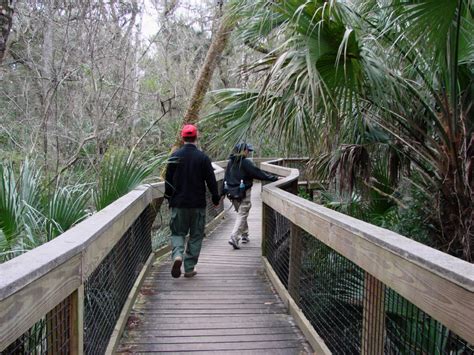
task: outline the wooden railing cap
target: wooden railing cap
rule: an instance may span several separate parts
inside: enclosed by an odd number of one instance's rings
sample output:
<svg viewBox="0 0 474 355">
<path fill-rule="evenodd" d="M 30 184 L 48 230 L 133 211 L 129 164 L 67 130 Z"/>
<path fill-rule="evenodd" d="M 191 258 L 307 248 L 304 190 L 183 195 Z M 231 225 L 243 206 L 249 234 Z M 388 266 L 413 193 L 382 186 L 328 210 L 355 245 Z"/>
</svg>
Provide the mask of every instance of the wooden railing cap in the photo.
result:
<svg viewBox="0 0 474 355">
<path fill-rule="evenodd" d="M 287 178 L 264 186 L 264 192 L 278 196 L 283 200 L 300 208 L 303 208 L 316 216 L 325 220 L 330 223 L 341 227 L 351 232 L 356 237 L 361 237 L 385 249 L 398 256 L 416 264 L 474 293 L 474 265 L 465 261 L 388 230 L 357 219 L 317 204 L 282 190 L 278 187 L 295 178 L 297 169 L 287 168 L 275 165 L 271 165 L 272 161 L 262 164 L 266 171 L 274 173 L 280 172 L 280 175 L 287 176 Z M 297 213 L 294 218 L 299 218 Z M 263 199 L 265 194 L 261 194 Z M 297 224 L 297 220 L 292 222 Z"/>
<path fill-rule="evenodd" d="M 0 301 L 9 296 L 68 260 L 74 256 L 81 253 L 106 230 L 132 207 L 136 203 L 141 200 L 144 204 L 148 204 L 155 198 L 162 197 L 163 195 L 160 188 L 163 183 L 152 186 L 142 185 L 123 196 L 102 210 L 94 214 L 88 218 L 62 234 L 53 240 L 29 251 L 4 263 L 0 264 Z"/>
</svg>

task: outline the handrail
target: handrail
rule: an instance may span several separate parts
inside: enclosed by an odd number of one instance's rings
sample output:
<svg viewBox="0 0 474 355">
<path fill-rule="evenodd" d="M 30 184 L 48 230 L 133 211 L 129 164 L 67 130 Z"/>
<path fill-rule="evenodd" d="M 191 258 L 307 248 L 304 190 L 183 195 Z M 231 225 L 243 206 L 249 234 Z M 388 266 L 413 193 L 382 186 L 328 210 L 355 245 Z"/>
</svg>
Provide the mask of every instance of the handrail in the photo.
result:
<svg viewBox="0 0 474 355">
<path fill-rule="evenodd" d="M 163 183 L 153 185 L 141 186 L 120 198 L 110 205 L 99 211 L 54 239 L 46 243 L 4 263 L 0 264 L 0 273 L 2 277 L 0 281 L 0 302 L 24 287 L 42 277 L 55 268 L 76 256 L 80 255 L 84 258 L 87 253 L 103 238 L 107 239 L 109 250 L 117 242 L 108 240 L 110 231 L 118 228 L 125 230 L 130 226 L 132 222 L 146 206 L 154 200 L 163 197 Z M 94 265 L 101 261 L 104 255 L 99 255 L 92 265 L 82 261 L 80 270 L 82 280 L 89 274 Z M 89 254 L 89 260 L 93 258 Z"/>
<path fill-rule="evenodd" d="M 75 300 L 83 298 L 83 286 L 87 279 L 110 252 L 119 242 L 124 234 L 144 211 L 150 206 L 160 207 L 164 194 L 164 182 L 139 186 L 135 189 L 51 241 L 0 265 L 0 352 L 5 349 L 55 307 L 72 295 Z M 216 180 L 222 180 L 224 171 L 221 167 L 214 165 Z M 73 353 L 82 348 L 82 344 L 73 344 Z M 74 313 L 71 317 L 81 316 Z"/>
<path fill-rule="evenodd" d="M 262 190 L 262 200 L 265 205 L 282 215 L 294 225 L 342 255 L 376 278 L 472 344 L 474 343 L 474 265 L 387 230 L 356 219 L 299 197 L 280 188 L 297 181 L 299 174 L 298 170 L 275 165 L 284 163 L 284 158 L 278 160 L 262 163 L 261 168 L 266 171 L 286 178 L 264 186 Z"/>
<path fill-rule="evenodd" d="M 269 208 L 284 216 L 292 225 L 290 235 L 290 273 L 287 287 L 291 296 L 296 295 L 298 267 L 294 265 L 299 256 L 295 251 L 298 244 L 298 228 L 309 233 L 312 237 L 333 249 L 374 277 L 376 281 L 389 287 L 472 344 L 474 339 L 474 265 L 468 263 L 387 230 L 356 219 L 295 196 L 299 174 L 298 170 L 276 165 L 286 163 L 287 159 L 268 160 L 264 159 L 253 159 L 263 170 L 285 177 L 262 188 L 262 196 L 264 215 Z M 124 232 L 128 230 L 146 208 L 154 204 L 159 206 L 164 194 L 164 183 L 159 183 L 139 187 L 53 240 L 31 251 L 0 265 L 0 351 L 2 351 L 31 327 L 42 317 L 66 300 L 73 313 L 69 315 L 81 328 L 81 305 L 84 301 L 84 284 L 87 279 L 121 239 Z M 81 353 L 82 342 L 80 329 L 73 329 L 70 334 L 72 350 Z M 213 163 L 217 180 L 223 180 L 226 161 Z M 293 299 L 292 303 L 298 305 L 298 299 Z M 290 161 L 303 161 L 297 158 Z"/>
<path fill-rule="evenodd" d="M 271 185 L 266 185 L 263 189 L 262 199 L 266 202 L 265 194 L 267 193 L 271 196 L 282 197 L 299 208 L 303 209 L 307 209 L 322 217 L 327 222 L 349 230 L 356 237 L 366 238 L 382 248 L 386 249 L 402 258 L 419 265 L 429 271 L 449 280 L 474 293 L 474 265 L 465 261 L 383 228 L 371 224 L 314 203 L 277 188 L 281 185 L 293 181 L 299 176 L 296 169 L 291 169 L 270 164 L 279 161 L 284 161 L 287 159 L 280 159 L 263 163 L 262 168 L 266 171 L 282 176 L 286 176 L 286 179 L 282 179 Z M 291 220 L 296 224 L 305 222 Z"/>
<path fill-rule="evenodd" d="M 95 268 L 115 245 L 123 234 L 141 213 L 152 201 L 163 197 L 163 183 L 153 186 L 140 186 L 117 200 L 113 203 L 49 242 L 0 265 L 0 321 L 0 350 L 4 349 L 58 304 L 81 286 Z"/>
</svg>

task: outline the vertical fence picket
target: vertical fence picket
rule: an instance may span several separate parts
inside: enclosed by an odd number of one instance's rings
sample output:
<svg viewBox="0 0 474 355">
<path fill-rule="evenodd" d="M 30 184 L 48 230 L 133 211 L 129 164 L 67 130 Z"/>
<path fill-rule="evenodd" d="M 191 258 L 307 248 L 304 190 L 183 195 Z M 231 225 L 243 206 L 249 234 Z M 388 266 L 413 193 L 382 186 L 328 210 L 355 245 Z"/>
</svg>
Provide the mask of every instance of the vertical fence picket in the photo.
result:
<svg viewBox="0 0 474 355">
<path fill-rule="evenodd" d="M 385 315 L 384 303 L 385 288 L 384 284 L 365 271 L 364 284 L 364 293 L 363 316 L 361 354 L 383 354 L 384 352 Z"/>
<path fill-rule="evenodd" d="M 301 261 L 302 241 L 301 230 L 295 224 L 291 223 L 290 230 L 290 248 L 289 269 L 288 290 L 294 301 L 299 305 L 300 297 L 300 291 Z"/>
<path fill-rule="evenodd" d="M 84 329 L 83 321 L 84 299 L 84 286 L 82 285 L 70 296 L 69 315 L 70 313 L 69 336 L 70 339 L 69 344 L 69 349 L 71 354 L 76 355 L 83 355 L 83 327 Z"/>
</svg>

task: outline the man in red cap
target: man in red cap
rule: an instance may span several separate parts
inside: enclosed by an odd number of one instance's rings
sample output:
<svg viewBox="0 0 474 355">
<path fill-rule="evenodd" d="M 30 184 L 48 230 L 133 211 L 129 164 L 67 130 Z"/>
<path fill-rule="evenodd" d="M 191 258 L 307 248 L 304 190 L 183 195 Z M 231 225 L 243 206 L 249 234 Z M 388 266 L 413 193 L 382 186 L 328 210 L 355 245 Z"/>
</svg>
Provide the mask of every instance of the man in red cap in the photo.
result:
<svg viewBox="0 0 474 355">
<path fill-rule="evenodd" d="M 179 278 L 181 274 L 181 266 L 184 259 L 184 277 L 192 277 L 196 275 L 195 266 L 198 260 L 204 235 L 206 208 L 206 184 L 212 196 L 212 201 L 215 206 L 219 206 L 220 198 L 214 173 L 209 157 L 199 150 L 196 145 L 198 133 L 197 128 L 193 125 L 188 124 L 182 128 L 181 135 L 185 144 L 171 155 L 167 168 L 165 180 L 165 198 L 168 199 L 171 211 L 170 230 L 171 228 L 172 256 L 173 262 L 171 274 L 174 278 Z M 185 251 L 185 237 L 189 233 L 190 237 Z"/>
</svg>

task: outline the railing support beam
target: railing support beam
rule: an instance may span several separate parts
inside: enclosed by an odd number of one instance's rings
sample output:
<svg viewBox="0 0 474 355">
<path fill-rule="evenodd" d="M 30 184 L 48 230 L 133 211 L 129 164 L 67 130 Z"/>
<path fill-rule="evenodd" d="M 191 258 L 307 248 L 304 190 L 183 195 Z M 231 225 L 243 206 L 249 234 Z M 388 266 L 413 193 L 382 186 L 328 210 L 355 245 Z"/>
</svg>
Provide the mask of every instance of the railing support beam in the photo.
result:
<svg viewBox="0 0 474 355">
<path fill-rule="evenodd" d="M 78 289 L 71 294 L 70 299 L 70 327 L 69 325 L 70 333 L 70 353 L 76 355 L 83 355 L 83 341 L 84 325 L 83 321 L 84 301 L 84 285 L 80 285 Z"/>
<path fill-rule="evenodd" d="M 302 240 L 301 229 L 297 226 L 291 222 L 290 231 L 290 250 L 289 265 L 288 286 L 288 290 L 294 301 L 299 307 L 300 299 L 300 294 L 299 289 L 300 285 L 301 265 L 301 260 Z"/>
<path fill-rule="evenodd" d="M 385 315 L 384 303 L 385 297 L 385 288 L 384 284 L 367 272 L 365 272 L 364 291 L 363 317 L 361 354 L 367 355 L 374 354 L 383 354 L 384 352 Z"/>
<path fill-rule="evenodd" d="M 261 244 L 262 256 L 266 257 L 267 255 L 267 244 L 268 246 L 267 240 L 269 231 L 268 230 L 268 224 L 267 226 L 270 211 L 268 206 L 264 203 L 262 203 L 262 229 L 261 227 L 262 235 L 262 240 Z"/>
</svg>

